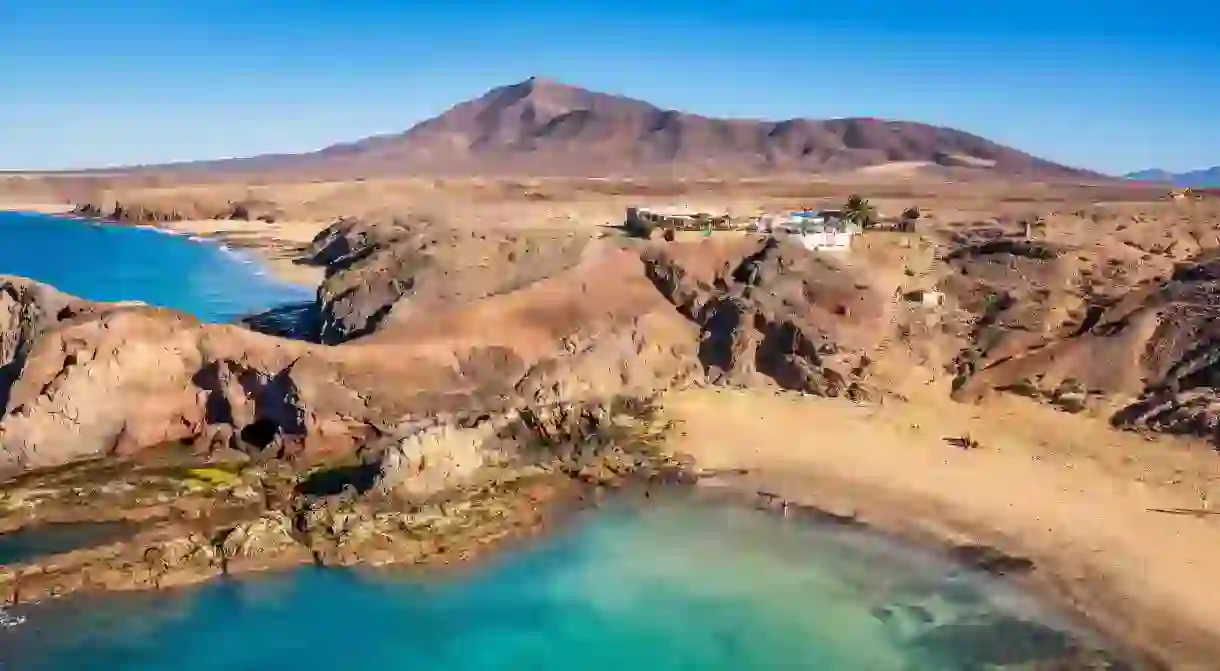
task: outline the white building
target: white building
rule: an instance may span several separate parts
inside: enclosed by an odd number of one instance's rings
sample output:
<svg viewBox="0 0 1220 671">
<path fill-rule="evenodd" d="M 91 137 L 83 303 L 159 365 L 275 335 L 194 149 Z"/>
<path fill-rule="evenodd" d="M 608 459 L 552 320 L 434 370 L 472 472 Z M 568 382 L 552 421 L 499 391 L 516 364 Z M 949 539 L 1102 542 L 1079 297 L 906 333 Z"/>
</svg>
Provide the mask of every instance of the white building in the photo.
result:
<svg viewBox="0 0 1220 671">
<path fill-rule="evenodd" d="M 772 225 L 772 230 L 780 230 L 788 232 L 792 237 L 807 249 L 814 251 L 844 251 L 849 250 L 853 236 L 861 232 L 859 226 L 845 221 L 840 211 L 829 210 L 814 212 L 792 212 L 785 222 Z"/>
</svg>

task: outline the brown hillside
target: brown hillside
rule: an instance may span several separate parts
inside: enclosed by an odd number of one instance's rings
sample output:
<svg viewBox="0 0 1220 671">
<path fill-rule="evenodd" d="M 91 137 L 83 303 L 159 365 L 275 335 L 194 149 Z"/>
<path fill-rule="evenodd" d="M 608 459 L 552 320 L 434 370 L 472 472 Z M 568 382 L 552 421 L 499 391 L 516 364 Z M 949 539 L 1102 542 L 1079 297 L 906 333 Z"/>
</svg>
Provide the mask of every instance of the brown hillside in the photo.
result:
<svg viewBox="0 0 1220 671">
<path fill-rule="evenodd" d="M 966 132 L 919 123 L 868 118 L 769 121 L 749 119 L 719 119 L 660 108 L 643 101 L 592 91 L 533 77 L 521 83 L 497 88 L 477 99 L 465 102 L 400 134 L 376 136 L 306 154 L 274 155 L 176 165 L 177 169 L 265 172 L 297 171 L 332 176 L 379 175 L 408 172 L 439 174 L 536 174 L 601 175 L 665 171 L 687 174 L 753 175 L 808 172 L 828 173 L 899 162 L 919 165 L 928 170 L 965 167 L 990 176 L 1073 181 L 1104 179 L 1101 175 L 1052 163 Z"/>
</svg>

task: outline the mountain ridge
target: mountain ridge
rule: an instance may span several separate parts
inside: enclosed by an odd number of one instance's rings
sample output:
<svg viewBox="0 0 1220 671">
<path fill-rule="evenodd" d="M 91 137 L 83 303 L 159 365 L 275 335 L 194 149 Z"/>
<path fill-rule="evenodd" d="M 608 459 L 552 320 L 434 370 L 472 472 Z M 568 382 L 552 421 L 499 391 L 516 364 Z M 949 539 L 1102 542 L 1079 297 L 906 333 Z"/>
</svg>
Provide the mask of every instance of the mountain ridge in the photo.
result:
<svg viewBox="0 0 1220 671">
<path fill-rule="evenodd" d="M 522 173 L 594 176 L 662 171 L 678 174 L 722 174 L 835 173 L 894 162 L 932 170 L 969 169 L 999 176 L 1057 180 L 1113 179 L 1099 173 L 1058 164 L 961 130 L 917 122 L 858 117 L 819 120 L 802 118 L 775 120 L 712 117 L 663 108 L 639 99 L 588 90 L 542 77 L 533 77 L 515 84 L 498 87 L 398 133 L 383 134 L 335 144 L 308 153 L 267 155 L 150 166 L 133 166 L 130 170 L 297 171 L 358 175 L 397 173 Z"/>
</svg>

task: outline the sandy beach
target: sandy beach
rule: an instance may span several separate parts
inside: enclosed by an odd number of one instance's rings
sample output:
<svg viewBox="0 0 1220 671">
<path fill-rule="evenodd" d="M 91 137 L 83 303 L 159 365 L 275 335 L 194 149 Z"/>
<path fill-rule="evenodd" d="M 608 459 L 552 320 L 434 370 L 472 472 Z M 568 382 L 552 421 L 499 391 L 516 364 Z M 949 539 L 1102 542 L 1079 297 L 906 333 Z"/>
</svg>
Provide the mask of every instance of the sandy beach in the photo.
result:
<svg viewBox="0 0 1220 671">
<path fill-rule="evenodd" d="M 19 199 L 7 199 L 0 195 L 0 211 L 15 212 L 29 212 L 43 214 L 65 214 L 71 212 L 73 208 L 72 203 L 38 202 L 31 202 Z"/>
<path fill-rule="evenodd" d="M 752 492 L 762 491 L 859 519 L 882 530 L 925 541 L 986 545 L 1036 562 L 1031 585 L 1097 626 L 1103 633 L 1181 669 L 1213 669 L 1220 656 L 1220 580 L 1213 569 L 1220 557 L 1220 518 L 1201 512 L 1201 497 L 1216 466 L 1216 454 L 1164 439 L 1149 442 L 1136 435 L 1116 433 L 1097 420 L 1056 412 L 1021 399 L 999 398 L 983 408 L 930 397 L 866 408 L 846 401 L 744 390 L 696 390 L 675 394 L 665 406 L 684 424 L 677 446 L 709 469 L 749 469 L 749 473 L 715 478 L 707 484 Z M 969 435 L 981 444 L 967 451 L 945 439 Z"/>
<path fill-rule="evenodd" d="M 264 264 L 269 271 L 283 281 L 313 287 L 317 286 L 325 276 L 321 267 L 295 263 L 315 235 L 327 226 L 327 222 L 307 221 L 294 221 L 271 223 L 260 221 L 223 220 L 158 221 L 150 225 L 172 232 L 215 240 L 233 249 L 247 251 Z M 72 213 L 75 207 L 70 203 L 27 202 L 20 200 L 0 198 L 0 211 L 37 213 L 51 215 L 63 215 Z"/>
<path fill-rule="evenodd" d="M 324 277 L 324 268 L 296 263 L 302 252 L 318 232 L 327 227 L 328 223 L 311 221 L 293 221 L 270 223 L 259 221 L 225 220 L 186 220 L 160 222 L 154 225 L 169 231 L 216 240 L 233 249 L 246 251 L 262 262 L 272 274 L 284 281 L 305 286 L 316 287 Z"/>
</svg>

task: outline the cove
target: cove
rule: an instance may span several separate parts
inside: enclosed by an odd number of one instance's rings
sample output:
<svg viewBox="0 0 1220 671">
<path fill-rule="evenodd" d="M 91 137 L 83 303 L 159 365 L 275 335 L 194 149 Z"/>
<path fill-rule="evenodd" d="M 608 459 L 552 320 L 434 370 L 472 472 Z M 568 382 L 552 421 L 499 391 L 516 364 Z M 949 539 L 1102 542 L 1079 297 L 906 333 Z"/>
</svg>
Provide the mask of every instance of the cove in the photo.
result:
<svg viewBox="0 0 1220 671">
<path fill-rule="evenodd" d="M 0 668 L 58 671 L 79 668 L 79 660 L 90 659 L 91 668 L 211 670 L 290 668 L 296 670 L 399 668 L 420 670 L 565 669 L 867 669 L 871 671 L 1030 668 L 1030 664 L 1087 660 L 1098 668 L 1121 668 L 1101 650 L 1010 585 L 859 529 L 792 521 L 741 506 L 674 499 L 646 506 L 612 504 L 537 544 L 452 573 L 422 575 L 408 571 L 358 571 L 310 568 L 274 575 L 242 577 L 171 592 L 81 597 L 12 609 L 25 623 L 0 631 Z"/>
<path fill-rule="evenodd" d="M 409 668 L 421 670 L 560 669 L 836 669 L 877 671 L 1027 668 L 1036 663 L 1084 659 L 1120 669 L 1088 634 L 1078 631 L 1010 584 L 965 569 L 942 558 L 858 529 L 796 522 L 740 506 L 696 502 L 682 498 L 638 506 L 621 503 L 583 514 L 560 533 L 449 574 L 308 568 L 279 574 L 241 576 L 182 590 L 85 596 L 14 607 L 0 619 L 14 625 L 0 627 L 0 669 L 64 671 L 71 669 L 180 670 Z M 192 313 L 206 321 L 223 322 L 268 308 L 308 300 L 313 291 L 276 282 L 218 246 L 147 230 L 61 218 L 0 213 L 0 271 L 48 283 L 68 293 L 97 300 L 139 300 Z M 12 556 L 57 550 L 89 539 L 42 536 L 13 537 Z"/>
<path fill-rule="evenodd" d="M 99 223 L 77 219 L 22 213 L 0 212 L 0 274 L 23 276 L 53 286 L 62 292 L 97 301 L 136 300 L 193 314 L 205 322 L 227 322 L 280 305 L 313 300 L 315 289 L 281 282 L 263 273 L 255 263 L 217 244 L 145 228 Z"/>
</svg>

